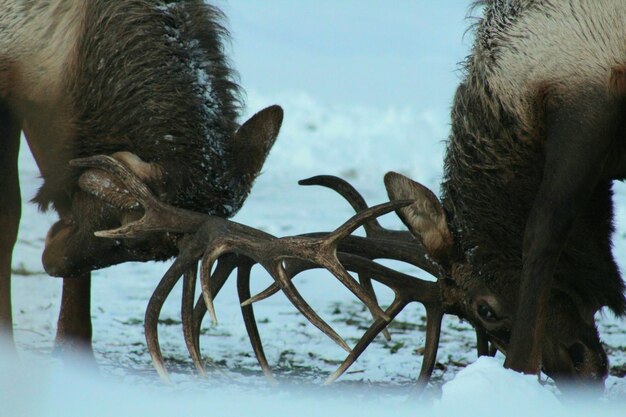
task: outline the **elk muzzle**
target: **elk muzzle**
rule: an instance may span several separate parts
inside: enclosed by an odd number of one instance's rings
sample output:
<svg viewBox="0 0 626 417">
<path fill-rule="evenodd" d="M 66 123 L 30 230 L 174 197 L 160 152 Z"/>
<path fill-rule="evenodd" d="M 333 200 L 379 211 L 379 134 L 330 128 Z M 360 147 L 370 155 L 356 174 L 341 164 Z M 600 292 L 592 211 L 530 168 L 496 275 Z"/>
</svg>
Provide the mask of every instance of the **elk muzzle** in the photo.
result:
<svg viewBox="0 0 626 417">
<path fill-rule="evenodd" d="M 73 196 L 71 212 L 62 215 L 60 220 L 51 227 L 48 233 L 42 260 L 45 271 L 52 276 L 64 277 L 75 276 L 94 270 L 129 261 L 163 260 L 175 255 L 177 250 L 170 237 L 163 233 L 155 234 L 139 239 L 110 239 L 100 238 L 93 235 L 96 231 L 114 228 L 141 217 L 141 210 L 123 210 L 116 208 L 85 192 L 79 191 Z"/>
<path fill-rule="evenodd" d="M 554 379 L 559 388 L 567 390 L 573 388 L 596 388 L 600 390 L 604 389 L 604 382 L 608 374 L 608 358 L 600 340 L 598 332 L 592 318 L 585 320 L 574 302 L 562 293 L 553 290 L 550 308 L 546 322 L 545 336 L 542 351 L 542 366 L 545 373 Z"/>
</svg>

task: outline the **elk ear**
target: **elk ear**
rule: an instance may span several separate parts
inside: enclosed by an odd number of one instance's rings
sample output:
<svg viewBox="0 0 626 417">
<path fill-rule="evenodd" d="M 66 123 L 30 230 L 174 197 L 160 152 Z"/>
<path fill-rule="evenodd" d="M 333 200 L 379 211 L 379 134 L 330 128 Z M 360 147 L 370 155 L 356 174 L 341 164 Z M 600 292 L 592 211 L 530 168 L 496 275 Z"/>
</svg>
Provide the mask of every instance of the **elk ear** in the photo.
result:
<svg viewBox="0 0 626 417">
<path fill-rule="evenodd" d="M 454 246 L 454 239 L 448 227 L 445 212 L 440 202 L 432 191 L 420 184 L 400 174 L 394 172 L 390 172 L 385 175 L 384 181 L 390 200 L 416 200 L 412 205 L 397 210 L 397 214 L 415 237 L 421 240 L 427 253 L 437 262 L 444 263 L 448 260 Z"/>
<path fill-rule="evenodd" d="M 232 151 L 233 169 L 237 176 L 252 183 L 260 171 L 277 137 L 281 127 L 283 119 L 283 111 L 281 107 L 277 105 L 273 105 L 258 112 L 243 124 L 234 135 L 234 141 Z"/>
</svg>

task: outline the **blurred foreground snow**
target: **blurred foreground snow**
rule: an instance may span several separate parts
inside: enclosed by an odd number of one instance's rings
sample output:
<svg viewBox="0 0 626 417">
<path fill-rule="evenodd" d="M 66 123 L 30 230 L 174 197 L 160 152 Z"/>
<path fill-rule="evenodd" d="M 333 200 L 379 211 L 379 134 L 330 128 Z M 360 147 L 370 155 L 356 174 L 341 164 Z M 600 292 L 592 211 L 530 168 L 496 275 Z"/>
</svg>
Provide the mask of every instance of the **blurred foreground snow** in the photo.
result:
<svg viewBox="0 0 626 417">
<path fill-rule="evenodd" d="M 582 403 L 561 404 L 552 392 L 538 383 L 535 377 L 522 375 L 503 369 L 500 362 L 491 358 L 482 358 L 461 371 L 454 379 L 444 385 L 442 398 L 432 404 L 417 399 L 400 396 L 365 396 L 357 390 L 342 388 L 304 390 L 289 386 L 251 390 L 232 384 L 223 384 L 218 388 L 203 390 L 190 386 L 183 389 L 175 387 L 143 387 L 107 378 L 79 366 L 73 367 L 52 363 L 41 363 L 39 358 L 30 364 L 0 361 L 0 413 L 3 417 L 112 416 L 185 416 L 218 415 L 222 417 L 259 416 L 287 417 L 350 416 L 369 417 L 390 415 L 493 417 L 499 416 L 518 417 L 534 416 L 569 417 L 599 415 L 606 417 L 623 416 L 623 409 L 616 409 L 615 404 L 590 406 Z M 6 352 L 0 351 L 0 358 L 7 358 Z"/>
</svg>

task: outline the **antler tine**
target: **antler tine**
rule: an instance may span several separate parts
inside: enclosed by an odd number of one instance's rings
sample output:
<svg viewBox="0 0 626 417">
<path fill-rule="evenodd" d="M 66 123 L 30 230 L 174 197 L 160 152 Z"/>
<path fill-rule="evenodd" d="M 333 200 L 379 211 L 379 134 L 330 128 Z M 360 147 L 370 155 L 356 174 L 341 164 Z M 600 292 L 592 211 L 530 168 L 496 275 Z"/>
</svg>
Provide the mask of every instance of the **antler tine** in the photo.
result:
<svg viewBox="0 0 626 417">
<path fill-rule="evenodd" d="M 336 263 L 321 264 L 328 270 L 343 284 L 365 304 L 373 313 L 375 317 L 380 317 L 389 322 L 391 319 L 380 307 L 368 292 L 351 276 L 341 264 L 337 261 Z"/>
<path fill-rule="evenodd" d="M 366 274 L 394 290 L 396 296 L 391 306 L 385 312 L 392 320 L 408 303 L 416 301 L 423 303 L 427 309 L 427 326 L 426 345 L 419 384 L 425 386 L 434 368 L 439 337 L 442 311 L 438 285 L 433 282 L 424 280 L 396 271 L 367 259 L 353 254 L 338 253 L 339 260 L 346 268 L 359 274 Z M 388 322 L 378 317 L 359 341 L 339 368 L 325 383 L 330 383 L 343 374 L 358 358 L 378 334 L 384 330 Z M 286 264 L 285 270 L 287 275 L 291 278 L 303 271 L 321 267 L 311 262 L 291 258 Z M 277 285 L 272 285 L 257 296 L 248 299 L 241 305 L 248 305 L 257 298 L 268 296 L 278 291 Z"/>
<path fill-rule="evenodd" d="M 423 357 L 422 365 L 416 386 L 417 394 L 421 393 L 426 387 L 432 375 L 436 361 L 436 357 L 438 349 L 441 331 L 441 326 L 444 312 L 441 306 L 425 305 L 426 309 L 427 325 L 425 347 Z"/>
<path fill-rule="evenodd" d="M 260 263 L 270 274 L 274 279 L 276 283 L 296 308 L 313 324 L 348 351 L 350 350 L 348 346 L 337 334 L 334 330 L 324 322 L 302 298 L 291 282 L 291 277 L 286 272 L 282 264 L 283 260 L 294 259 L 301 259 L 315 263 L 325 268 L 335 275 L 339 280 L 367 305 L 373 309 L 385 319 L 389 319 L 384 312 L 345 270 L 336 257 L 337 244 L 344 238 L 370 218 L 379 216 L 395 210 L 399 206 L 406 206 L 412 201 L 394 201 L 375 206 L 355 215 L 333 232 L 322 237 L 300 236 L 276 239 L 283 242 L 284 246 L 277 245 L 282 249 L 286 249 L 287 253 L 274 253 L 275 246 L 269 246 L 262 248 L 269 252 L 262 256 L 249 249 L 243 248 L 237 248 L 245 255 L 250 257 Z M 244 306 L 250 305 L 250 301 L 245 301 Z M 276 291 L 273 287 L 270 291 Z M 256 248 L 261 252 L 261 248 Z"/>
<path fill-rule="evenodd" d="M 277 239 L 268 234 L 263 241 L 249 240 L 238 246 L 233 243 L 221 243 L 213 242 L 215 246 L 209 254 L 210 259 L 216 259 L 222 252 L 230 250 L 261 264 L 269 273 L 292 304 L 315 326 L 346 350 L 350 351 L 349 347 L 345 342 L 325 321 L 321 319 L 303 298 L 286 275 L 281 261 L 286 255 L 277 253 L 277 249 L 285 250 L 290 254 L 286 256 L 301 256 L 300 251 L 306 252 L 306 244 L 313 246 L 319 246 L 319 241 L 308 240 L 304 242 L 295 242 L 290 238 Z M 203 293 L 205 297 L 205 303 L 209 309 L 212 303 L 210 287 L 206 282 L 203 286 Z M 317 252 L 308 254 L 321 264 L 327 264 L 326 259 L 317 259 Z M 285 247 L 278 245 L 271 245 L 278 242 L 286 243 Z M 234 222 L 229 224 L 244 228 Z M 298 243 L 305 243 L 299 246 Z"/>
<path fill-rule="evenodd" d="M 341 178 L 330 175 L 319 175 L 306 179 L 301 180 L 297 183 L 300 185 L 307 186 L 316 185 L 325 187 L 334 190 L 343 197 L 352 207 L 357 213 L 367 209 L 368 205 L 362 195 L 349 183 Z M 373 234 L 384 229 L 379 223 L 377 219 L 373 218 L 364 223 L 363 226 L 367 235 Z"/>
<path fill-rule="evenodd" d="M 378 304 L 378 299 L 375 291 L 373 285 L 372 280 L 369 275 L 362 273 L 358 273 L 359 282 L 364 289 L 373 299 Z M 383 336 L 387 341 L 391 341 L 391 336 L 389 330 L 385 327 L 382 331 Z M 370 313 L 373 318 L 376 319 L 376 313 L 370 309 Z"/>
<path fill-rule="evenodd" d="M 122 181 L 132 196 L 136 198 L 145 211 L 142 218 L 116 229 L 96 232 L 96 236 L 110 238 L 124 238 L 137 237 L 152 231 L 164 231 L 176 233 L 190 233 L 196 231 L 200 225 L 206 221 L 207 215 L 173 207 L 161 202 L 152 194 L 148 188 L 133 172 L 117 159 L 107 155 L 97 155 L 92 157 L 70 160 L 70 165 L 75 167 L 94 168 L 106 171 L 114 175 Z"/>
<path fill-rule="evenodd" d="M 344 253 L 339 253 L 339 260 L 350 270 L 359 273 L 366 273 L 373 277 L 373 279 L 391 288 L 396 294 L 400 294 L 410 302 L 418 302 L 428 306 L 441 306 L 442 304 L 438 283 L 425 280 L 400 272 L 379 264 L 369 259 L 352 254 Z"/>
<path fill-rule="evenodd" d="M 339 256 L 346 254 L 350 254 L 371 260 L 376 259 L 390 259 L 405 262 L 424 270 L 434 276 L 438 276 L 439 272 L 438 267 L 420 253 L 421 247 L 415 242 L 410 242 L 372 238 L 366 238 L 358 236 L 346 236 L 339 244 L 337 251 Z M 305 270 L 311 269 L 319 267 L 313 263 L 289 258 L 286 262 L 286 268 L 289 276 L 292 277 Z M 280 287 L 274 283 L 267 288 L 244 302 L 243 305 L 249 304 L 260 301 L 271 296 L 280 290 Z M 300 236 L 304 237 L 323 237 L 328 235 L 328 233 L 311 233 Z"/>
<path fill-rule="evenodd" d="M 236 260 L 237 255 L 233 254 L 225 254 L 218 259 L 218 262 L 212 277 L 209 281 L 210 285 L 209 291 L 213 295 L 213 299 L 215 298 L 232 272 L 237 266 Z M 198 298 L 193 313 L 193 326 L 196 349 L 199 349 L 199 339 L 201 323 L 207 311 L 207 307 L 204 299 L 204 295 L 202 293 Z"/>
<path fill-rule="evenodd" d="M 210 290 L 215 298 L 232 272 L 236 267 L 236 254 L 226 254 L 219 258 L 212 278 L 210 281 Z M 200 358 L 200 345 L 199 340 L 201 323 L 207 311 L 207 309 L 203 294 L 200 294 L 193 310 L 192 322 L 192 334 L 193 342 L 192 346 L 187 345 L 190 354 L 193 359 L 194 355 Z M 215 363 L 209 362 L 218 370 L 221 370 Z M 193 294 L 186 294 L 193 302 Z"/>
<path fill-rule="evenodd" d="M 370 219 L 379 217 L 392 211 L 394 211 L 414 203 L 412 200 L 395 200 L 393 201 L 373 206 L 356 214 L 333 232 L 330 233 L 331 240 L 339 240 L 351 234 L 351 233 Z"/>
<path fill-rule="evenodd" d="M 328 377 L 324 384 L 330 384 L 341 376 L 360 356 L 379 333 L 386 328 L 388 322 L 385 321 L 379 318 L 370 326 L 366 332 L 357 343 L 353 349 L 336 371 L 332 375 Z M 392 321 L 402 310 L 408 302 L 403 297 L 396 296 L 393 303 L 385 312 L 391 317 Z"/>
<path fill-rule="evenodd" d="M 366 210 L 368 206 L 363 196 L 349 183 L 342 178 L 330 175 L 321 175 L 298 181 L 300 185 L 308 186 L 313 185 L 319 185 L 334 190 L 343 197 L 357 213 Z M 416 239 L 407 231 L 400 231 L 387 229 L 381 226 L 375 217 L 362 224 L 368 237 L 384 238 L 388 239 L 413 241 Z"/>
<path fill-rule="evenodd" d="M 291 254 L 279 256 L 279 258 L 302 258 L 302 253 L 309 253 L 310 260 L 327 269 L 375 313 L 387 320 L 388 318 L 384 312 L 365 290 L 350 276 L 338 260 L 336 255 L 338 243 L 369 219 L 377 217 L 395 210 L 396 204 L 401 207 L 411 204 L 410 200 L 403 201 L 399 200 L 378 205 L 356 214 L 333 232 L 316 236 L 298 236 L 278 239 L 286 243 L 288 247 L 299 248 Z M 255 301 L 268 296 L 276 292 L 276 286 L 265 291 L 259 296 L 255 296 Z M 276 275 L 274 280 L 284 292 L 287 284 L 282 286 Z M 293 287 L 290 281 L 292 277 L 288 274 L 284 274 L 290 288 Z M 244 306 L 249 304 L 254 300 L 245 300 Z M 280 268 L 284 270 L 281 264 Z"/>
<path fill-rule="evenodd" d="M 293 246 L 300 248 L 300 253 L 293 253 L 294 257 L 301 258 L 301 252 L 309 252 L 311 260 L 327 269 L 345 286 L 372 310 L 379 316 L 388 321 L 388 318 L 384 312 L 365 290 L 352 278 L 337 259 L 337 247 L 340 241 L 346 237 L 367 220 L 393 211 L 396 203 L 402 207 L 412 203 L 410 200 L 390 202 L 371 207 L 362 212 L 358 213 L 325 237 L 318 240 L 307 237 L 297 237 L 283 238 L 282 240 L 290 242 Z M 290 286 L 292 286 L 290 278 L 285 274 L 280 274 L 285 277 L 285 281 L 281 288 L 283 291 Z"/>
<path fill-rule="evenodd" d="M 319 185 L 333 190 L 345 198 L 355 211 L 358 212 L 368 209 L 368 205 L 362 195 L 348 182 L 338 177 L 329 175 L 320 175 L 299 181 L 299 185 L 309 186 L 312 185 Z M 380 224 L 377 219 L 371 219 L 363 224 L 367 236 L 372 236 L 384 234 L 386 230 Z M 377 297 L 370 277 L 364 274 L 358 274 L 360 284 L 373 300 L 377 303 Z M 386 327 L 382 333 L 387 341 L 391 340 L 390 333 Z M 373 318 L 376 319 L 376 311 L 369 309 Z"/>
<path fill-rule="evenodd" d="M 271 369 L 265 355 L 262 343 L 256 322 L 253 307 L 252 305 L 241 306 L 241 311 L 249 338 L 254 352 L 258 362 L 261 367 L 266 378 L 272 383 L 276 382 Z M 240 302 L 244 301 L 250 297 L 250 272 L 254 263 L 249 261 L 244 264 L 240 264 L 238 268 L 237 281 L 237 289 Z"/>
<path fill-rule="evenodd" d="M 279 239 L 246 226 L 230 222 L 224 228 L 241 238 L 235 242 L 232 238 L 224 237 L 222 244 L 229 246 L 219 250 L 224 251 L 228 250 L 250 258 L 259 263 L 267 270 L 290 301 L 308 320 L 341 346 L 349 352 L 349 347 L 329 325 L 324 322 L 304 300 L 294 286 L 284 270 L 282 262 L 287 259 L 298 258 L 314 262 L 327 269 L 332 273 L 365 303 L 379 313 L 383 318 L 387 318 L 384 312 L 345 270 L 336 258 L 336 249 L 339 242 L 370 218 L 379 216 L 410 204 L 412 201 L 394 201 L 375 206 L 355 215 L 332 233 L 320 238 L 308 237 L 288 237 Z M 218 240 L 213 237 L 212 244 L 219 248 Z M 210 224 L 208 219 L 204 227 Z"/>
<path fill-rule="evenodd" d="M 269 265 L 263 265 L 278 284 L 283 292 L 294 306 L 315 326 L 345 350 L 350 353 L 350 348 L 344 340 L 322 319 L 319 316 L 301 296 L 286 274 L 284 269 L 279 261 Z"/>
<path fill-rule="evenodd" d="M 427 385 L 435 366 L 441 330 L 441 326 L 444 310 L 440 295 L 439 287 L 436 283 L 415 278 L 391 270 L 384 272 L 387 268 L 374 263 L 374 262 L 350 255 L 343 255 L 342 260 L 345 264 L 371 270 L 370 276 L 392 288 L 397 294 L 401 294 L 405 302 L 398 312 L 409 303 L 415 301 L 422 303 L 426 309 L 427 325 L 425 346 L 422 365 L 417 384 L 417 391 L 421 392 Z"/>
<path fill-rule="evenodd" d="M 317 314 L 303 298 L 287 276 L 280 260 L 276 261 L 265 261 L 260 263 L 265 268 L 275 281 L 276 287 L 283 291 L 292 304 L 315 326 L 344 349 L 349 352 L 350 348 L 342 338 L 322 319 Z M 195 333 L 199 334 L 200 322 L 206 311 L 207 305 L 205 297 L 203 300 L 198 300 L 195 310 Z M 245 260 L 237 262 L 236 265 L 239 269 L 247 269 L 246 263 L 250 263 L 250 268 L 253 263 L 258 262 L 252 257 L 237 255 Z M 209 284 L 204 287 L 209 293 L 216 294 L 215 290 L 221 288 L 222 281 L 219 286 L 213 284 L 213 279 L 211 279 Z M 264 365 L 263 361 L 257 355 L 257 359 L 267 375 L 269 369 L 269 365 Z M 248 309 L 244 311 L 244 321 L 249 320 L 251 316 L 247 311 L 252 311 Z M 256 348 L 257 342 L 253 340 L 254 334 L 250 337 L 256 354 Z M 238 280 L 249 280 L 249 276 L 244 275 Z M 239 294 L 246 294 L 242 287 L 239 288 L 243 291 Z M 247 322 L 246 327 L 250 326 L 251 322 Z M 250 304 L 245 304 L 241 307 L 246 307 Z M 213 275 L 217 275 L 218 269 Z M 249 287 L 247 293 L 249 298 Z M 233 270 L 231 268 L 228 273 Z"/>
<path fill-rule="evenodd" d="M 158 338 L 158 320 L 162 306 L 173 288 L 185 271 L 189 269 L 193 263 L 195 263 L 197 258 L 193 256 L 192 251 L 183 250 L 179 256 L 170 267 L 161 280 L 150 299 L 146 311 L 144 325 L 147 345 L 155 367 L 159 375 L 166 383 L 170 383 L 169 377 L 163 361 Z M 187 242 L 184 239 L 182 246 Z"/>
<path fill-rule="evenodd" d="M 440 298 L 438 285 L 433 282 L 423 280 L 398 272 L 367 259 L 350 254 L 341 253 L 340 258 L 343 264 L 349 269 L 365 273 L 394 290 L 396 296 L 391 306 L 387 309 L 387 313 L 393 318 L 408 304 L 415 301 L 422 303 L 426 306 L 427 324 L 426 339 L 423 362 L 417 384 L 419 392 L 424 389 L 429 380 L 435 365 L 441 329 L 441 323 L 443 315 L 443 306 Z M 358 358 L 373 340 L 385 327 L 383 321 L 377 320 L 369 328 L 340 367 L 332 374 L 327 383 L 332 382 L 345 372 Z"/>
<path fill-rule="evenodd" d="M 287 259 L 283 261 L 283 267 L 287 276 L 292 279 L 298 274 L 307 270 L 315 269 L 322 267 L 313 262 L 300 259 Z M 241 302 L 241 307 L 245 307 L 268 298 L 280 291 L 280 286 L 275 282 L 269 285 L 266 289 L 254 296 L 249 297 Z"/>
<path fill-rule="evenodd" d="M 193 303 L 195 292 L 195 288 L 198 270 L 197 262 L 192 267 L 185 272 L 183 279 L 183 287 L 181 305 L 181 318 L 184 338 L 187 348 L 198 371 L 201 377 L 206 377 L 207 375 L 201 360 L 201 356 L 196 344 L 196 340 L 194 332 L 193 311 Z"/>
<path fill-rule="evenodd" d="M 210 283 L 211 277 L 211 270 L 214 263 L 222 253 L 229 249 L 223 245 L 216 245 L 204 254 L 201 261 L 201 285 L 203 298 L 206 306 L 211 318 L 213 325 L 217 325 L 217 318 L 213 301 L 214 297 Z"/>
</svg>

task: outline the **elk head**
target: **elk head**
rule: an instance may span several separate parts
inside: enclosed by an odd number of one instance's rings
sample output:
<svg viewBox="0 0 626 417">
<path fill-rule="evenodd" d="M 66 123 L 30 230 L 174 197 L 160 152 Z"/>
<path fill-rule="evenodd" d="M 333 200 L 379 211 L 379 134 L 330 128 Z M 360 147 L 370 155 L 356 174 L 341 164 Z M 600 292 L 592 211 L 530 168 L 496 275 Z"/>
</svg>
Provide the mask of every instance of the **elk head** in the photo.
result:
<svg viewBox="0 0 626 417">
<path fill-rule="evenodd" d="M 91 168 L 81 173 L 78 181 L 79 189 L 74 186 L 69 206 L 59 209 L 61 220 L 52 226 L 47 235 L 43 261 L 45 271 L 54 276 L 70 276 L 128 261 L 162 260 L 177 255 L 176 238 L 166 233 L 146 235 L 139 239 L 101 239 L 94 236 L 95 231 L 120 227 L 142 217 L 142 207 L 119 179 L 102 169 Z M 239 206 L 248 194 L 279 132 L 284 114 L 279 106 L 271 106 L 257 113 L 247 121 L 234 133 L 224 156 L 228 159 L 229 173 L 221 181 L 224 187 L 237 195 Z M 158 196 L 166 201 L 174 186 L 169 180 L 175 173 L 167 172 L 158 161 L 147 163 L 131 152 L 121 151 L 110 156 L 127 167 Z M 215 192 L 215 208 L 224 205 L 219 192 Z M 230 207 L 233 213 L 240 207 Z M 209 194 L 215 190 L 205 190 Z"/>
<path fill-rule="evenodd" d="M 497 276 L 487 276 L 481 272 L 479 263 L 472 259 L 472 250 L 463 250 L 453 219 L 449 218 L 443 205 L 429 189 L 397 173 L 387 173 L 385 180 L 390 199 L 411 199 L 416 201 L 412 205 L 398 210 L 398 214 L 414 236 L 422 242 L 426 253 L 440 268 L 442 279 L 458 289 L 447 301 L 459 315 L 467 319 L 480 331 L 484 331 L 491 342 L 501 351 L 506 354 L 512 327 L 515 318 L 521 275 L 521 261 L 511 260 L 510 265 L 499 265 Z M 608 373 L 607 356 L 600 341 L 594 319 L 594 315 L 600 307 L 583 302 L 580 298 L 555 284 L 546 307 L 545 334 L 542 346 L 542 369 L 561 386 L 576 383 L 603 383 Z"/>
</svg>

